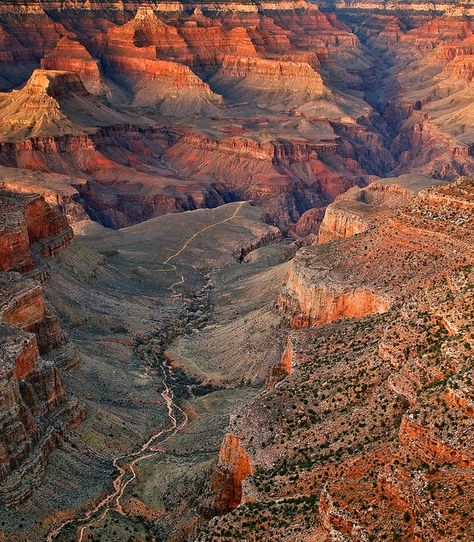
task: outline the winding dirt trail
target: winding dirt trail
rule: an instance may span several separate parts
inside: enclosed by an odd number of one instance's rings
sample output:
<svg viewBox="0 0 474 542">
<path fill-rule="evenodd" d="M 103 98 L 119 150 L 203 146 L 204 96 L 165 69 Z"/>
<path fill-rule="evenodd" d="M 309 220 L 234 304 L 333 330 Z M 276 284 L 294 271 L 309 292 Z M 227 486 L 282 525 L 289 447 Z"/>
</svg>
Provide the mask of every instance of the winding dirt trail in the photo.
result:
<svg viewBox="0 0 474 542">
<path fill-rule="evenodd" d="M 241 200 L 237 206 L 232 215 L 218 222 L 210 224 L 202 228 L 193 234 L 182 246 L 178 251 L 166 259 L 163 263 L 167 264 L 173 259 L 180 255 L 189 245 L 193 240 L 204 232 L 216 226 L 227 223 L 236 217 L 240 211 L 242 207 L 246 202 Z"/>
<path fill-rule="evenodd" d="M 236 217 L 239 213 L 242 207 L 246 202 L 242 200 L 237 206 L 232 215 L 222 220 L 215 223 L 210 224 L 202 228 L 196 232 L 189 238 L 185 242 L 179 249 L 178 251 L 167 258 L 162 264 L 170 266 L 170 269 L 164 270 L 158 270 L 161 272 L 170 272 L 172 271 L 177 272 L 177 267 L 173 264 L 169 263 L 174 259 L 184 252 L 189 245 L 195 239 L 203 233 L 208 230 L 216 226 L 224 224 L 230 221 Z M 184 284 L 185 280 L 183 275 L 180 275 L 180 279 L 171 285 L 168 290 L 176 294 L 175 287 L 181 284 Z"/>
<path fill-rule="evenodd" d="M 76 523 L 80 526 L 77 536 L 77 542 L 83 542 L 85 534 L 90 527 L 100 522 L 113 510 L 123 516 L 127 515 L 123 509 L 121 501 L 126 489 L 137 477 L 136 466 L 141 462 L 165 451 L 160 445 L 167 441 L 188 424 L 188 416 L 174 401 L 174 392 L 168 384 L 168 376 L 164 366 L 160 365 L 163 375 L 161 382 L 163 389 L 161 395 L 167 407 L 167 414 L 170 424 L 155 433 L 136 451 L 113 458 L 112 464 L 118 473 L 113 482 L 113 491 L 85 513 L 81 519 L 74 518 L 67 520 L 48 533 L 46 542 L 53 542 L 67 526 Z M 245 202 L 243 201 L 238 204 L 232 215 L 220 221 L 207 225 L 196 232 L 184 242 L 177 252 L 168 257 L 162 264 L 170 266 L 168 270 L 158 270 L 162 272 L 177 272 L 177 267 L 169 262 L 184 252 L 191 242 L 204 232 L 216 226 L 227 223 L 237 216 Z M 159 362 L 156 356 L 145 369 L 145 374 L 150 374 Z M 168 289 L 175 292 L 174 287 L 185 282 L 184 276 L 181 275 L 180 280 L 171 285 Z M 182 419 L 178 424 L 178 414 Z"/>
</svg>

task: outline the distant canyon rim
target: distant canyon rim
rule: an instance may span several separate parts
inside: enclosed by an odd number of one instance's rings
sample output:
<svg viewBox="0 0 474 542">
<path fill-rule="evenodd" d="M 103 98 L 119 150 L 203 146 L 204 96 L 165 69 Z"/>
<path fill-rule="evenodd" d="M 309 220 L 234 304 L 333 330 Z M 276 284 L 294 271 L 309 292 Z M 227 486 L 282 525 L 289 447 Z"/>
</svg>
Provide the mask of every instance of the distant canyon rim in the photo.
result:
<svg viewBox="0 0 474 542">
<path fill-rule="evenodd" d="M 436 2 L 335 0 L 238 2 L 18 1 L 0 1 L 0 542 L 52 541 L 199 542 L 249 541 L 336 542 L 355 541 L 466 542 L 474 540 L 474 390 L 473 275 L 474 165 L 474 2 L 470 0 Z"/>
</svg>

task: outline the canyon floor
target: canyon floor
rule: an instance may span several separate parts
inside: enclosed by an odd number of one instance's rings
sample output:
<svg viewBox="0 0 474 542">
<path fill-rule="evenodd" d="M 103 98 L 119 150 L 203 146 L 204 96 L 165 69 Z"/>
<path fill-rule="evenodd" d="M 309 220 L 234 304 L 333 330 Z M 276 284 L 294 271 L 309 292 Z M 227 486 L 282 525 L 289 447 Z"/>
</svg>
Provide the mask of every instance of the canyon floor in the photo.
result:
<svg viewBox="0 0 474 542">
<path fill-rule="evenodd" d="M 295 253 L 294 245 L 282 239 L 279 230 L 262 222 L 262 213 L 245 202 L 217 208 L 163 217 L 116 232 L 90 222 L 77 224 L 75 243 L 47 263 L 51 277 L 46 288 L 47 297 L 80 353 L 81 364 L 63 374 L 67 390 L 80 396 L 86 407 L 86 419 L 49 458 L 44 482 L 18 510 L 1 510 L 1 522 L 4 540 L 38 540 L 53 532 L 52 540 L 71 540 L 83 526 L 83 540 L 128 540 L 148 540 L 152 531 L 158 539 L 183 539 L 195 529 L 195 520 L 203 505 L 198 499 L 206 486 L 231 413 L 250 400 L 267 379 L 270 367 L 281 355 L 277 337 L 282 318 L 272 308 L 276 294 L 283 283 L 288 259 Z M 120 466 L 128 469 L 123 480 L 127 485 L 118 502 L 117 495 L 89 516 L 91 505 L 114 493 L 113 482 Z M 126 467 L 134 457 L 141 458 L 136 470 L 137 480 L 129 481 L 133 473 Z M 158 436 L 137 456 L 133 456 L 154 434 Z M 170 389 L 175 402 L 167 403 L 166 388 Z M 55 528 L 65 522 L 64 528 L 54 534 Z M 122 457 L 115 469 L 112 460 Z"/>
<path fill-rule="evenodd" d="M 260 209 L 245 202 L 160 217 L 117 231 L 87 220 L 75 223 L 75 240 L 52 256 L 37 260 L 48 306 L 74 345 L 78 362 L 60 370 L 67 396 L 79 398 L 84 411 L 81 422 L 60 435 L 57 448 L 49 453 L 43 475 L 35 479 L 28 499 L 0 511 L 2 540 L 16 542 L 32 540 L 65 541 L 169 540 L 176 541 L 274 540 L 282 537 L 294 541 L 367 540 L 471 540 L 473 444 L 472 437 L 472 231 L 473 181 L 465 178 L 450 184 L 419 175 L 380 180 L 364 188 L 353 187 L 327 208 L 317 243 L 304 247 L 283 236 Z"/>
</svg>

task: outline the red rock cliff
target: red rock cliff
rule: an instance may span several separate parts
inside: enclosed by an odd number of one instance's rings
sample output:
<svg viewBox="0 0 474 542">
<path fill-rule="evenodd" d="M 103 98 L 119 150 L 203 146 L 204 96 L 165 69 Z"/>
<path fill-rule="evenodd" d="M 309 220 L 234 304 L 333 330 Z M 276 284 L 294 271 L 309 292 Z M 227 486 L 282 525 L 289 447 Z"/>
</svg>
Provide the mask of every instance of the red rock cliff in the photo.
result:
<svg viewBox="0 0 474 542">
<path fill-rule="evenodd" d="M 36 260 L 44 256 L 50 256 L 68 244 L 72 238 L 72 231 L 60 209 L 47 203 L 42 196 L 23 195 L 0 191 L 0 212 L 3 219 L 0 234 L 1 259 L 0 276 L 0 406 L 2 413 L 2 426 L 0 430 L 0 503 L 5 504 L 16 504 L 29 496 L 41 477 L 46 464 L 46 454 L 56 446 L 61 435 L 72 425 L 79 422 L 84 412 L 75 399 L 65 394 L 56 364 L 70 364 L 77 361 L 75 353 L 60 325 L 56 316 L 47 309 L 43 287 L 37 282 L 10 270 L 25 271 L 34 270 Z"/>
<path fill-rule="evenodd" d="M 219 461 L 212 485 L 216 496 L 214 501 L 215 507 L 219 513 L 225 513 L 237 507 L 242 502 L 242 483 L 253 471 L 250 457 L 241 443 L 240 438 L 234 435 L 227 434 L 222 444 L 219 455 Z"/>
</svg>

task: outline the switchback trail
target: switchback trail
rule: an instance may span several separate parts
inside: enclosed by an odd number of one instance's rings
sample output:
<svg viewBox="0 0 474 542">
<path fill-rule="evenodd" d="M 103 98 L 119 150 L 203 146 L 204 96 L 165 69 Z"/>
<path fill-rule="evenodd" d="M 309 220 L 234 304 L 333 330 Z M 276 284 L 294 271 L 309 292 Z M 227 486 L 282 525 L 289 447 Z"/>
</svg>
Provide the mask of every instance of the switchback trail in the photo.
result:
<svg viewBox="0 0 474 542">
<path fill-rule="evenodd" d="M 169 263 L 174 259 L 184 252 L 191 242 L 203 233 L 208 230 L 212 228 L 226 223 L 234 219 L 239 213 L 242 207 L 246 202 L 242 200 L 237 206 L 232 215 L 222 220 L 208 225 L 195 232 L 192 236 L 188 238 L 178 251 L 167 258 L 162 264 L 170 266 L 169 269 L 161 269 L 157 271 L 161 272 L 177 272 L 177 268 L 176 265 Z M 175 293 L 175 287 L 185 282 L 184 275 L 180 274 L 180 279 L 172 284 L 168 289 L 174 293 Z"/>
<path fill-rule="evenodd" d="M 182 246 L 178 251 L 166 259 L 163 263 L 167 264 L 173 259 L 180 255 L 189 245 L 194 239 L 204 232 L 216 226 L 227 223 L 236 217 L 240 211 L 242 207 L 246 202 L 242 200 L 237 206 L 232 215 L 222 220 L 215 223 L 210 224 L 202 228 L 193 234 Z"/>
</svg>

